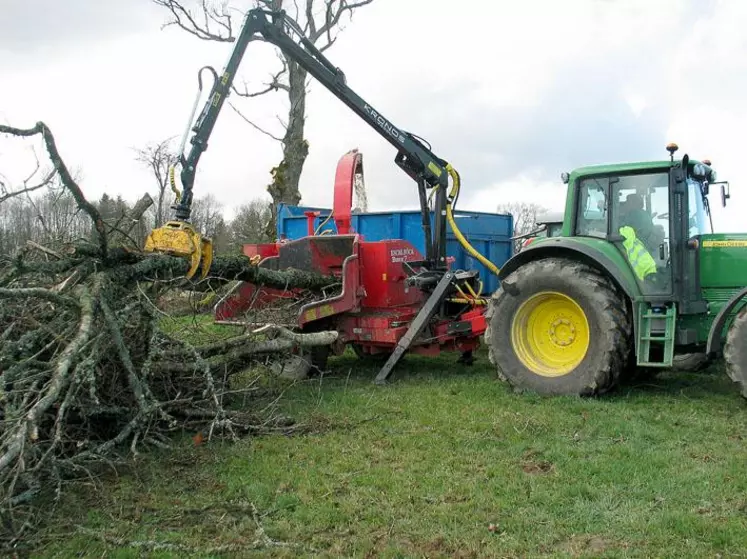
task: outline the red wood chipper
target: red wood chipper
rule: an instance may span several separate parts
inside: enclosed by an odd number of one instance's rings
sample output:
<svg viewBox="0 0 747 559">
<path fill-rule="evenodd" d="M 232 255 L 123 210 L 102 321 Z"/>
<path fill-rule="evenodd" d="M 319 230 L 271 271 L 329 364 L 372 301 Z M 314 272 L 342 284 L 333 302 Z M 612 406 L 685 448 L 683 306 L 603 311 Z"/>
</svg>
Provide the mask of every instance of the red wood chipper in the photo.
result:
<svg viewBox="0 0 747 559">
<path fill-rule="evenodd" d="M 255 254 L 261 258 L 260 266 L 306 270 L 339 276 L 340 293 L 304 304 L 297 315 L 296 327 L 305 332 L 333 328 L 341 334 L 334 350 L 339 352 L 345 344 L 352 344 L 360 356 L 389 356 L 376 379 L 383 383 L 404 351 L 432 353 L 448 349 L 462 352 L 463 361 L 468 362 L 486 326 L 479 273 L 475 269 L 457 270 L 446 260 L 447 224 L 464 249 L 493 273 L 499 273 L 495 264 L 477 251 L 461 233 L 452 213 L 459 195 L 460 177 L 451 164 L 435 155 L 425 140 L 396 126 L 348 86 L 346 77 L 304 34 L 302 28 L 282 10 L 249 9 L 222 74 L 207 66 L 214 79 L 212 90 L 193 126 L 193 115 L 183 137 L 178 162 L 182 189 L 174 206 L 176 219 L 151 232 L 145 249 L 193 257 L 189 277 L 201 266 L 203 277 L 209 271 L 212 248 L 209 239 L 202 238 L 189 223 L 197 165 L 209 139 L 249 43 L 254 40 L 268 41 L 297 63 L 397 149 L 395 163 L 417 183 L 425 244 L 423 253 L 406 240 L 368 241 L 350 230 L 350 196 L 355 169 L 360 167 L 360 157 L 351 153 L 339 168 L 339 187 L 335 192 L 334 219 L 338 229 L 335 235 L 311 235 L 284 243 L 255 246 Z M 279 293 L 244 285 L 234 297 L 223 302 L 218 310 L 218 320 L 231 320 L 248 301 L 271 303 L 273 299 L 294 297 L 294 293 Z M 315 360 L 321 363 L 329 350 L 319 350 Z M 185 150 L 190 128 L 193 132 L 188 154 Z"/>
<path fill-rule="evenodd" d="M 338 277 L 341 285 L 327 297 L 300 304 L 291 326 L 303 332 L 334 330 L 340 335 L 333 347 L 313 348 L 284 361 L 285 368 L 291 369 L 290 376 L 305 376 L 312 368 L 323 368 L 330 352 L 340 355 L 349 344 L 360 358 L 388 360 L 376 380 L 382 381 L 387 378 L 400 355 L 393 357 L 398 346 L 411 353 L 435 355 L 443 351 L 461 352 L 460 362 L 468 365 L 486 327 L 482 282 L 471 272 L 452 270 L 453 258 L 447 258 L 447 276 L 453 276 L 457 288 L 430 302 L 431 291 L 419 288 L 412 280 L 426 273 L 424 256 L 409 240 L 399 239 L 368 241 L 351 227 L 351 213 L 354 185 L 363 175 L 362 154 L 354 150 L 340 158 L 335 177 L 333 207 L 329 217 L 334 222 L 335 234 L 319 234 L 320 227 L 315 225 L 320 212 L 307 211 L 307 235 L 301 238 L 270 243 L 244 245 L 244 254 L 259 260 L 258 266 L 273 269 L 295 268 L 299 270 Z M 246 314 L 262 316 L 262 308 L 272 307 L 276 303 L 286 304 L 300 292 L 268 288 L 244 282 L 215 306 L 215 321 L 224 324 L 246 324 Z"/>
</svg>

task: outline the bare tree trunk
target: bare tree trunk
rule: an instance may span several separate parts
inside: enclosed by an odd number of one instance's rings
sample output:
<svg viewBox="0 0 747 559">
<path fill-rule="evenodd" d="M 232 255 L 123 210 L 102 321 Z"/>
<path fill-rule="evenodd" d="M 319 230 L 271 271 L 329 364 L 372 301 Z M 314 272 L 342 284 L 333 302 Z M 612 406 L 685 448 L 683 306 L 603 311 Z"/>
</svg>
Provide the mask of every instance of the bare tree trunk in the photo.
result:
<svg viewBox="0 0 747 559">
<path fill-rule="evenodd" d="M 305 161 L 308 155 L 309 145 L 304 136 L 304 132 L 306 116 L 306 92 L 305 87 L 307 72 L 296 63 L 287 59 L 290 103 L 289 117 L 282 143 L 283 149 L 283 157 L 279 165 L 272 170 L 273 182 L 266 188 L 272 197 L 271 218 L 267 226 L 267 235 L 271 238 L 275 237 L 277 214 L 279 204 L 298 205 L 301 199 L 299 184 Z"/>
</svg>

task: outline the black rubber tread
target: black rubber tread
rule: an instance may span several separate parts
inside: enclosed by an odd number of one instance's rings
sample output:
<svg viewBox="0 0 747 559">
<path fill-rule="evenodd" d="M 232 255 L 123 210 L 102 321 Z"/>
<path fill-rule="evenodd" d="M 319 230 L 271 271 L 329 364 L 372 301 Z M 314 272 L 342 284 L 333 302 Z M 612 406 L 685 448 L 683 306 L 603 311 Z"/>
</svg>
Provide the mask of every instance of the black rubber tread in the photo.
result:
<svg viewBox="0 0 747 559">
<path fill-rule="evenodd" d="M 618 291 L 611 281 L 594 268 L 573 260 L 562 258 L 548 258 L 527 263 L 506 277 L 498 290 L 492 295 L 486 315 L 488 325 L 485 335 L 490 361 L 496 366 L 499 377 L 517 388 L 532 390 L 541 394 L 593 396 L 607 392 L 617 384 L 622 372 L 629 363 L 633 341 L 631 320 L 624 295 Z M 575 370 L 561 377 L 550 378 L 535 374 L 523 366 L 514 353 L 510 338 L 511 324 L 518 306 L 528 297 L 538 292 L 551 290 L 571 296 L 583 309 L 589 322 L 591 336 L 589 352 Z"/>
<path fill-rule="evenodd" d="M 724 359 L 728 376 L 736 383 L 738 384 L 743 397 L 747 398 L 747 306 L 736 316 L 729 330 L 724 348 Z"/>
<path fill-rule="evenodd" d="M 708 366 L 709 361 L 705 353 L 690 353 L 686 354 L 674 355 L 673 362 L 671 369 L 677 371 L 697 372 L 702 370 Z"/>
</svg>

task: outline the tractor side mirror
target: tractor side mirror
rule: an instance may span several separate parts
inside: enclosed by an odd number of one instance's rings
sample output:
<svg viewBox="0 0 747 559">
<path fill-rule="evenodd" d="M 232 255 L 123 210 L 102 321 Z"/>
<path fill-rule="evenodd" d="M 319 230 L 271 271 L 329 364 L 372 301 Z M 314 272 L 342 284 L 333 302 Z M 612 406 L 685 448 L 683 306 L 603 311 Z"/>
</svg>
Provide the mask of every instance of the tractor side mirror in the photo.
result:
<svg viewBox="0 0 747 559">
<path fill-rule="evenodd" d="M 727 201 L 730 197 L 729 185 L 727 181 L 726 183 L 721 184 L 721 193 L 722 207 L 726 207 L 727 203 Z"/>
</svg>

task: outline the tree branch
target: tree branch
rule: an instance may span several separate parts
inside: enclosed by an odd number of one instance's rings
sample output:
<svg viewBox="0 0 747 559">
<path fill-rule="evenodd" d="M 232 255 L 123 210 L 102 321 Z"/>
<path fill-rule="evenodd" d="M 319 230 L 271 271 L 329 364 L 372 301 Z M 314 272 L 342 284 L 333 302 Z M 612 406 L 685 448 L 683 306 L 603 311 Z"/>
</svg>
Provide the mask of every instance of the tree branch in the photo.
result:
<svg viewBox="0 0 747 559">
<path fill-rule="evenodd" d="M 283 66 L 279 71 L 272 75 L 270 81 L 265 84 L 265 89 L 255 92 L 250 93 L 245 83 L 243 92 L 239 91 L 234 85 L 233 89 L 236 94 L 243 97 L 251 98 L 263 95 L 272 91 L 276 91 L 280 89 L 290 93 L 290 86 L 280 81 L 281 77 L 287 74 L 288 68 L 287 64 L 284 58 L 280 57 Z"/>
<path fill-rule="evenodd" d="M 94 288 L 94 293 L 84 292 L 80 298 L 82 316 L 76 335 L 65 348 L 59 358 L 52 378 L 43 397 L 39 399 L 26 415 L 25 421 L 19 424 L 15 433 L 6 447 L 5 452 L 0 458 L 0 471 L 6 468 L 21 452 L 28 436 L 35 441 L 39 418 L 55 401 L 57 397 L 69 381 L 69 373 L 78 351 L 86 344 L 92 333 L 93 317 L 96 306 L 96 298 L 99 293 L 99 286 L 97 281 Z"/>
<path fill-rule="evenodd" d="M 374 0 L 361 0 L 350 2 L 347 0 L 325 0 L 325 19 L 324 24 L 318 27 L 315 32 L 310 33 L 310 40 L 316 44 L 322 37 L 326 35 L 326 43 L 317 47 L 323 52 L 332 46 L 336 40 L 337 36 L 332 37 L 332 30 L 338 27 L 342 16 L 346 13 L 350 14 L 351 20 L 353 11 L 360 7 L 370 4 Z M 314 0 L 307 0 L 307 18 L 311 10 Z"/>
<path fill-rule="evenodd" d="M 222 42 L 235 42 L 231 17 L 228 13 L 220 13 L 215 9 L 210 9 L 207 5 L 206 0 L 202 0 L 202 11 L 203 25 L 198 23 L 195 16 L 177 0 L 152 0 L 155 4 L 165 8 L 172 14 L 173 19 L 162 26 L 163 28 L 174 25 L 202 40 Z M 216 32 L 211 29 L 211 22 L 219 26 L 222 31 Z"/>
<path fill-rule="evenodd" d="M 50 177 L 41 183 L 30 187 L 26 187 L 20 190 L 9 192 L 5 194 L 0 196 L 0 204 L 10 199 L 15 197 L 26 193 L 30 193 L 40 189 L 50 183 L 55 173 L 53 171 Z"/>
<path fill-rule="evenodd" d="M 282 142 L 282 138 L 276 136 L 262 128 L 253 122 L 240 111 L 229 101 L 228 103 L 231 108 L 246 122 L 255 129 L 263 134 L 276 141 Z"/>
<path fill-rule="evenodd" d="M 56 171 L 59 175 L 63 185 L 72 195 L 76 202 L 77 206 L 89 215 L 99 236 L 99 245 L 102 257 L 106 258 L 107 252 L 107 236 L 103 221 L 96 207 L 86 199 L 81 189 L 71 175 L 58 150 L 52 133 L 45 123 L 40 121 L 31 129 L 21 129 L 0 124 L 0 132 L 20 137 L 29 137 L 40 134 L 44 140 L 47 151 Z"/>
</svg>

